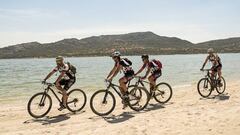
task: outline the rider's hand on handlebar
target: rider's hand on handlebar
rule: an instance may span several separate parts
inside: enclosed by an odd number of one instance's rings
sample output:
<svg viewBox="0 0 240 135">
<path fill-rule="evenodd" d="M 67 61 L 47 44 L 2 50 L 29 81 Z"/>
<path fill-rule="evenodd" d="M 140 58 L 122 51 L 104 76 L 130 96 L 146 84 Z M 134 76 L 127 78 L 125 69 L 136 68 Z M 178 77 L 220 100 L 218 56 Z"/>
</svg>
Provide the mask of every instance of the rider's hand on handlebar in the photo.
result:
<svg viewBox="0 0 240 135">
<path fill-rule="evenodd" d="M 46 80 L 44 80 L 40 83 L 45 84 L 46 82 Z"/>
<path fill-rule="evenodd" d="M 112 81 L 112 78 L 109 78 L 105 79 L 105 81 L 110 82 Z"/>
<path fill-rule="evenodd" d="M 201 68 L 200 71 L 203 71 L 203 68 Z"/>
</svg>

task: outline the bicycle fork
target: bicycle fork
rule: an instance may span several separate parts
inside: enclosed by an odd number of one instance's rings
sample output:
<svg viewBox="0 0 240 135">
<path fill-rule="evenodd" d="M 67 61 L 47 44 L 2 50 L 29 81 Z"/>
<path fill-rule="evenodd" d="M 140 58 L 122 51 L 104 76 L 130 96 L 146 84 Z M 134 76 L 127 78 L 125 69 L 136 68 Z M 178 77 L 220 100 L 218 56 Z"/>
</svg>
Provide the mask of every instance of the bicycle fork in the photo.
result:
<svg viewBox="0 0 240 135">
<path fill-rule="evenodd" d="M 46 88 L 42 97 L 40 101 L 39 106 L 44 106 L 45 105 L 46 95 L 49 89 Z"/>
</svg>

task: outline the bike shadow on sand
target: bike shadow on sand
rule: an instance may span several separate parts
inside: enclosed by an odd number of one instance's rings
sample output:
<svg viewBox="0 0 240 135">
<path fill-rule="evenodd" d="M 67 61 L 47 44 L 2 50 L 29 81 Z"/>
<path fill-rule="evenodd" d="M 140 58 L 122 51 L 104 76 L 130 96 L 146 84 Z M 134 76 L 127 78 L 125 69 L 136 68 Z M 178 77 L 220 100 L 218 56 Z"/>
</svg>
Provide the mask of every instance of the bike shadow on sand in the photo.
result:
<svg viewBox="0 0 240 135">
<path fill-rule="evenodd" d="M 142 111 L 137 112 L 135 111 L 127 112 L 123 112 L 123 113 L 119 115 L 115 115 L 103 117 L 103 119 L 109 123 L 113 123 L 111 124 L 123 122 L 128 120 L 134 117 L 135 117 L 134 114 L 138 114 L 145 113 L 151 111 L 165 108 L 166 107 L 161 104 L 150 104 Z"/>
<path fill-rule="evenodd" d="M 144 112 L 153 111 L 153 110 L 157 110 L 165 108 L 166 107 L 162 104 L 156 103 L 158 104 L 149 104 L 144 110 Z"/>
<path fill-rule="evenodd" d="M 48 116 L 41 118 L 35 119 L 31 119 L 23 122 L 24 124 L 37 123 L 41 123 L 43 125 L 47 125 L 57 123 L 68 120 L 69 118 L 70 120 L 70 116 L 75 115 L 81 114 L 82 113 L 86 111 L 81 111 L 83 112 L 74 113 L 70 113 L 62 114 L 55 116 Z"/>
<path fill-rule="evenodd" d="M 212 95 L 206 98 L 200 98 L 200 100 L 214 99 L 216 99 L 222 101 L 229 100 L 230 99 L 230 95 L 229 97 L 228 93 L 226 93 L 224 94 Z"/>
<path fill-rule="evenodd" d="M 112 124 L 116 123 L 120 123 L 128 120 L 134 117 L 136 117 L 130 113 L 132 112 L 124 112 L 119 115 L 106 116 L 102 117 L 105 121 Z"/>
<path fill-rule="evenodd" d="M 164 104 L 155 103 L 157 104 L 148 104 L 148 106 L 143 110 L 138 112 L 136 111 L 124 112 L 118 115 L 105 116 L 101 117 L 97 116 L 91 117 L 88 119 L 92 119 L 94 120 L 103 118 L 105 121 L 112 124 L 119 123 L 126 121 L 136 116 L 133 115 L 137 114 L 146 113 L 150 111 L 161 109 L 165 108 L 165 105 L 169 105 L 173 104 L 173 102 L 170 102 L 163 105 Z"/>
</svg>

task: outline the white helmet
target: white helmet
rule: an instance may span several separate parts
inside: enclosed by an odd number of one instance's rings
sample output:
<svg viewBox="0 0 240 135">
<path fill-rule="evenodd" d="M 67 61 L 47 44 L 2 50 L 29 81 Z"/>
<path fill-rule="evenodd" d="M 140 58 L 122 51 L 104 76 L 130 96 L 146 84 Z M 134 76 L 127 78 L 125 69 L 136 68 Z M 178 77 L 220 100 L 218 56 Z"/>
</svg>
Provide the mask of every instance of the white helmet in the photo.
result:
<svg viewBox="0 0 240 135">
<path fill-rule="evenodd" d="M 121 55 L 122 54 L 118 51 L 114 51 L 112 54 L 112 57 L 120 57 Z"/>
<path fill-rule="evenodd" d="M 209 48 L 207 51 L 207 53 L 213 53 L 214 52 L 213 48 Z"/>
<path fill-rule="evenodd" d="M 65 59 L 61 56 L 57 56 L 56 59 L 56 61 L 63 61 Z"/>
</svg>

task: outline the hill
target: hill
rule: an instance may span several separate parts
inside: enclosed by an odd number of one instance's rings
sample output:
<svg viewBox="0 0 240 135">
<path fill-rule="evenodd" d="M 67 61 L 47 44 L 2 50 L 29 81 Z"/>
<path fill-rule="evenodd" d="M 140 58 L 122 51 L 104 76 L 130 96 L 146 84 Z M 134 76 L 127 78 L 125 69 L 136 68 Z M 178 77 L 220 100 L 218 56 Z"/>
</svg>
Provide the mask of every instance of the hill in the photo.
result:
<svg viewBox="0 0 240 135">
<path fill-rule="evenodd" d="M 86 38 L 80 40 L 75 38 L 69 39 L 65 39 L 57 42 L 41 44 L 42 43 L 34 42 L 26 43 L 0 48 L 0 58 L 19 58 L 42 57 L 55 57 L 59 55 L 66 56 L 103 56 L 108 55 L 114 50 L 120 50 L 123 54 L 128 55 L 136 55 L 145 53 L 152 54 L 175 54 L 198 53 L 205 53 L 207 48 L 212 47 L 221 52 L 240 52 L 240 38 L 233 38 L 220 40 L 216 40 L 197 44 L 194 44 L 188 41 L 179 38 L 173 37 L 169 37 L 161 36 L 157 35 L 152 32 L 136 32 L 134 33 L 123 34 L 117 35 L 110 35 L 94 36 Z"/>
</svg>

